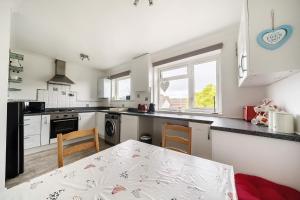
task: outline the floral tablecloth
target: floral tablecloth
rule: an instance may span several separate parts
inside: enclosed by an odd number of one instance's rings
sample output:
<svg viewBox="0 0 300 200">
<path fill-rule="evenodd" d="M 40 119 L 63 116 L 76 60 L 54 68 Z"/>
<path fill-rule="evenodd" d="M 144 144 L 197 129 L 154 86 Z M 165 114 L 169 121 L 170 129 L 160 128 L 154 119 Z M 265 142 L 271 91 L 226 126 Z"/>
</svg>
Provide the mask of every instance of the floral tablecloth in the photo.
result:
<svg viewBox="0 0 300 200">
<path fill-rule="evenodd" d="M 128 141 L 63 167 L 19 185 L 8 190 L 0 195 L 0 199 L 19 200 L 25 199 L 28 200 L 89 200 L 140 200 L 138 199 L 156 200 L 237 200 L 235 188 L 233 168 L 230 166 L 188 155 L 132 140 Z"/>
</svg>

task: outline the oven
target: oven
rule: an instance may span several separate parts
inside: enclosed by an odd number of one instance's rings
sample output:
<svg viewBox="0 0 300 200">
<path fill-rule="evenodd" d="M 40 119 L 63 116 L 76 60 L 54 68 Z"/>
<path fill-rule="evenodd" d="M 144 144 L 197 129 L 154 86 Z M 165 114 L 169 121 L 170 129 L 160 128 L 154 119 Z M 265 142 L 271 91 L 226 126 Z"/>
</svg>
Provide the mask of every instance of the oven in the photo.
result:
<svg viewBox="0 0 300 200">
<path fill-rule="evenodd" d="M 57 142 L 57 134 L 62 133 L 64 134 L 69 133 L 73 131 L 77 131 L 78 129 L 78 114 L 76 113 L 61 113 L 57 114 L 51 114 L 50 121 L 50 127 L 51 125 L 50 132 L 50 143 L 54 143 Z"/>
</svg>

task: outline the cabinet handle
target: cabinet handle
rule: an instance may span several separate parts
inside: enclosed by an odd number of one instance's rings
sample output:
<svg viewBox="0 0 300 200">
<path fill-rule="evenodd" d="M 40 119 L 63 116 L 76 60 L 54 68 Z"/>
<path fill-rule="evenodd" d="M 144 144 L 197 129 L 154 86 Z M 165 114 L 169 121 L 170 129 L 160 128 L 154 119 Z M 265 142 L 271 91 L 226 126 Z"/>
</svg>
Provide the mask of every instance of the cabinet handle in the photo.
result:
<svg viewBox="0 0 300 200">
<path fill-rule="evenodd" d="M 31 124 L 25 124 L 22 126 L 27 126 Z"/>
<path fill-rule="evenodd" d="M 248 70 L 246 69 L 244 69 L 243 64 L 243 60 L 248 57 L 244 55 L 243 54 L 241 58 L 241 62 L 240 66 L 243 72 L 246 71 Z"/>
<path fill-rule="evenodd" d="M 29 137 L 24 137 L 24 140 L 29 139 L 31 138 Z"/>
</svg>

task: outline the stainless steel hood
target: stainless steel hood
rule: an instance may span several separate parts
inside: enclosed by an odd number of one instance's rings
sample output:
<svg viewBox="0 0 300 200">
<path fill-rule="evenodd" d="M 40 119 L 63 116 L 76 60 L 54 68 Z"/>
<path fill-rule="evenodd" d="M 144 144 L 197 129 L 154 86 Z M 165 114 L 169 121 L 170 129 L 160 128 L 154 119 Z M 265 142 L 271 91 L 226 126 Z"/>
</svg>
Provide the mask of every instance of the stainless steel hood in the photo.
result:
<svg viewBox="0 0 300 200">
<path fill-rule="evenodd" d="M 68 78 L 65 74 L 66 66 L 66 62 L 61 60 L 56 59 L 55 62 L 55 76 L 46 83 L 50 84 L 54 84 L 65 85 L 69 85 L 74 84 L 74 82 Z"/>
</svg>

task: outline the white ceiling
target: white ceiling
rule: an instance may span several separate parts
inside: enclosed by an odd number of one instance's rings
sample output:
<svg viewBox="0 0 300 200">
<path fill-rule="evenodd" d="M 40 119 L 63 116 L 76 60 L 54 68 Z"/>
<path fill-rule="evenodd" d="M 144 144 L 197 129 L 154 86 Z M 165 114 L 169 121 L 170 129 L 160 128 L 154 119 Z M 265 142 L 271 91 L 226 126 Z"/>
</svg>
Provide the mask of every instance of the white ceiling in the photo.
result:
<svg viewBox="0 0 300 200">
<path fill-rule="evenodd" d="M 17 8 L 14 13 L 12 21 L 12 35 L 13 47 L 17 49 L 27 50 L 48 56 L 78 63 L 82 63 L 79 57 L 80 52 L 90 55 L 91 60 L 83 63 L 100 69 L 106 69 L 117 65 L 127 61 L 136 56 L 143 53 L 152 53 L 160 50 L 209 33 L 238 22 L 239 20 L 242 0 L 154 0 L 154 6 L 149 7 L 146 0 L 141 0 L 139 7 L 133 7 L 133 0 L 24 0 L 19 3 Z"/>
</svg>

